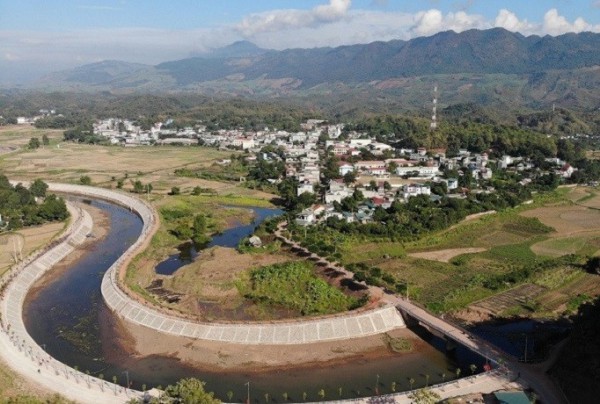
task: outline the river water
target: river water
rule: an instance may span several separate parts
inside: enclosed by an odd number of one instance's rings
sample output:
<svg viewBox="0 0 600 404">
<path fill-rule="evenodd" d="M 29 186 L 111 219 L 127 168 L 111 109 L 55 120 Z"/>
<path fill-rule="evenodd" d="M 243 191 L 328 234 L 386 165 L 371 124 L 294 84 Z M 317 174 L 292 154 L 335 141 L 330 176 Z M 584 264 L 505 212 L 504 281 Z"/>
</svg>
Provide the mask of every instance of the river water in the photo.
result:
<svg viewBox="0 0 600 404">
<path fill-rule="evenodd" d="M 115 341 L 114 320 L 104 303 L 100 291 L 101 278 L 107 269 L 139 235 L 142 225 L 141 220 L 126 209 L 101 201 L 90 201 L 92 205 L 101 209 L 109 215 L 110 229 L 107 237 L 92 244 L 84 256 L 59 274 L 50 273 L 42 279 L 42 286 L 28 296 L 24 311 L 25 324 L 31 336 L 53 356 L 64 363 L 95 375 L 101 374 L 109 381 L 116 377 L 118 383 L 125 384 L 128 377 L 132 388 L 140 389 L 171 384 L 184 377 L 196 377 L 207 382 L 206 388 L 223 400 L 227 400 L 227 391 L 233 391 L 233 402 L 243 402 L 246 398 L 248 381 L 253 402 L 264 402 L 266 392 L 274 402 L 283 400 L 283 394 L 287 393 L 291 401 L 303 401 L 304 392 L 308 401 L 321 399 L 317 394 L 322 388 L 326 394 L 325 399 L 338 399 L 340 387 L 342 392 L 341 398 L 352 398 L 390 392 L 392 381 L 396 382 L 396 391 L 409 390 L 409 378 L 415 379 L 413 387 L 425 386 L 429 374 L 429 384 L 441 382 L 443 373 L 446 381 L 451 379 L 457 366 L 461 367 L 463 376 L 469 374 L 469 364 L 476 364 L 480 370 L 484 362 L 483 358 L 461 347 L 449 353 L 445 353 L 445 342 L 421 329 L 414 329 L 427 344 L 425 348 L 416 353 L 401 355 L 394 354 L 374 360 L 359 360 L 344 364 L 312 366 L 294 369 L 259 372 L 243 368 L 232 371 L 209 371 L 192 368 L 171 357 L 156 356 L 141 358 L 131 356 Z"/>
<path fill-rule="evenodd" d="M 236 248 L 242 239 L 253 234 L 256 229 L 262 222 L 268 218 L 282 214 L 283 210 L 275 209 L 252 207 L 254 208 L 247 208 L 252 210 L 254 215 L 254 220 L 248 224 L 240 224 L 224 231 L 214 236 L 206 248 L 217 246 L 223 247 Z M 156 266 L 156 273 L 162 275 L 172 275 L 176 270 L 185 265 L 190 263 L 197 257 L 198 252 L 192 242 L 185 243 L 178 247 L 179 253 L 171 255 Z"/>
</svg>

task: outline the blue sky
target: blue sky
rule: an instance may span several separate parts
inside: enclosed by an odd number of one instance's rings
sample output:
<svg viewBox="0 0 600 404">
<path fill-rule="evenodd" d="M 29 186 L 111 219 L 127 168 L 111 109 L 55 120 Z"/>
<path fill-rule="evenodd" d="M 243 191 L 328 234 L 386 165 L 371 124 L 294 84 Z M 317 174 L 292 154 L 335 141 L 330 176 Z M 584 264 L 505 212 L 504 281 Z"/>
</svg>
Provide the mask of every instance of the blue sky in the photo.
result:
<svg viewBox="0 0 600 404">
<path fill-rule="evenodd" d="M 108 59 L 114 59 L 150 64 L 197 55 L 242 39 L 249 40 L 264 48 L 281 49 L 293 47 L 333 46 L 393 39 L 408 39 L 450 29 L 458 32 L 473 28 L 482 29 L 501 27 L 528 35 L 559 35 L 567 32 L 600 31 L 600 0 L 301 0 L 20 0 L 16 1 L 0 0 L 0 82 L 24 80 L 47 72 Z"/>
</svg>

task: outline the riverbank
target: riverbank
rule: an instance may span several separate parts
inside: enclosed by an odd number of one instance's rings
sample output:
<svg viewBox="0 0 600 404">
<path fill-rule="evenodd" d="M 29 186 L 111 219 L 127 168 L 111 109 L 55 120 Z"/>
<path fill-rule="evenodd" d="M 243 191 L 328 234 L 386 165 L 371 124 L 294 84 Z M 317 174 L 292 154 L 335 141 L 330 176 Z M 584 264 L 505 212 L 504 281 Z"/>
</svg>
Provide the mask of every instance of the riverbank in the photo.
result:
<svg viewBox="0 0 600 404">
<path fill-rule="evenodd" d="M 380 358 L 418 355 L 431 347 L 417 335 L 407 328 L 396 329 L 383 334 L 354 339 L 297 345 L 243 345 L 216 341 L 200 340 L 163 334 L 147 328 L 117 319 L 111 324 L 114 331 L 113 343 L 118 343 L 123 351 L 134 357 L 165 356 L 175 358 L 190 366 L 202 370 L 214 371 L 217 369 L 222 371 L 243 369 L 249 372 L 261 372 L 279 369 L 322 367 L 343 364 L 361 360 L 372 360 Z M 388 337 L 408 340 L 412 348 L 411 352 L 401 353 L 394 352 L 389 348 Z"/>
<path fill-rule="evenodd" d="M 26 308 L 28 304 L 28 301 L 36 299 L 38 291 L 48 287 L 60 279 L 69 268 L 70 268 L 89 252 L 93 243 L 103 239 L 107 236 L 109 229 L 109 219 L 106 213 L 97 207 L 84 203 L 70 201 L 75 207 L 84 209 L 90 216 L 94 224 L 93 228 L 85 242 L 78 247 L 54 266 L 50 272 L 34 283 L 28 294 L 23 306 Z M 24 313 L 27 311 L 25 308 Z"/>
</svg>

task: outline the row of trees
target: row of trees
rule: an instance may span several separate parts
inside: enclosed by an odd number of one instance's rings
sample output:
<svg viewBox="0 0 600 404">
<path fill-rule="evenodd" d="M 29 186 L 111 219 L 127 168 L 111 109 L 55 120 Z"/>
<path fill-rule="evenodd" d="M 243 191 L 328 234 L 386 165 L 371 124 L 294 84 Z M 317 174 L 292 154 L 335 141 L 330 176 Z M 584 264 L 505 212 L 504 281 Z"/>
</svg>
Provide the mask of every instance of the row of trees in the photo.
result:
<svg viewBox="0 0 600 404">
<path fill-rule="evenodd" d="M 20 183 L 13 187 L 6 176 L 0 174 L 0 203 L 1 225 L 9 230 L 22 228 L 22 227 L 42 224 L 46 222 L 65 220 L 69 215 L 66 205 L 64 200 L 53 194 L 45 195 L 48 187 L 42 180 L 35 180 L 28 189 Z M 40 203 L 35 199 L 42 199 L 44 200 Z"/>
</svg>

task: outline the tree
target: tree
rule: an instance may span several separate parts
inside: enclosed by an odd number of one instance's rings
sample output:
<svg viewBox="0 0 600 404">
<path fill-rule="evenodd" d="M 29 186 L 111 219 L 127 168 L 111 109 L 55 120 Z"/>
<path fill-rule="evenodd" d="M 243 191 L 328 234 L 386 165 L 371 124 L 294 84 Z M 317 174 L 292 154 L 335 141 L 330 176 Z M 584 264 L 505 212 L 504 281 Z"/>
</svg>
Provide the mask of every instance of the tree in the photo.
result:
<svg viewBox="0 0 600 404">
<path fill-rule="evenodd" d="M 324 389 L 320 389 L 318 393 L 318 395 L 322 400 L 324 399 L 326 394 L 325 395 L 325 391 Z"/>
<path fill-rule="evenodd" d="M 48 186 L 45 182 L 40 179 L 37 179 L 33 181 L 33 182 L 30 186 L 30 193 L 36 197 L 42 197 L 42 198 L 46 196 L 46 192 L 48 188 Z"/>
<path fill-rule="evenodd" d="M 226 394 L 229 402 L 231 402 L 232 399 L 234 394 L 233 391 L 229 390 Z"/>
<path fill-rule="evenodd" d="M 416 391 L 409 395 L 409 398 L 412 399 L 414 403 L 419 404 L 434 404 L 440 401 L 441 397 L 439 394 L 429 389 L 424 388 Z"/>
<path fill-rule="evenodd" d="M 32 137 L 29 142 L 28 144 L 28 148 L 32 150 L 36 149 L 40 147 L 40 142 L 38 138 L 34 137 Z"/>
<path fill-rule="evenodd" d="M 184 404 L 215 404 L 220 403 L 220 400 L 214 398 L 214 393 L 204 391 L 205 382 L 199 380 L 194 378 L 186 378 L 181 380 L 174 385 L 168 385 L 162 397 L 173 399 L 169 402 Z"/>
<path fill-rule="evenodd" d="M 475 364 L 471 364 L 469 367 L 471 371 L 471 374 L 474 375 L 475 371 L 476 373 L 477 367 Z"/>
<path fill-rule="evenodd" d="M 350 171 L 343 176 L 343 181 L 346 185 L 350 185 L 354 183 L 356 180 L 356 174 L 354 171 Z"/>
<path fill-rule="evenodd" d="M 411 390 L 413 389 L 413 386 L 415 382 L 415 379 L 411 377 L 410 379 L 409 377 L 409 382 Z"/>
<path fill-rule="evenodd" d="M 142 182 L 139 180 L 137 180 L 133 182 L 133 192 L 136 193 L 140 194 L 144 192 L 144 186 Z"/>
<path fill-rule="evenodd" d="M 80 183 L 83 185 L 91 185 L 92 182 L 90 177 L 86 175 L 80 177 Z"/>
<path fill-rule="evenodd" d="M 170 195 L 179 195 L 180 193 L 181 192 L 179 187 L 175 186 L 174 186 L 171 188 Z"/>
<path fill-rule="evenodd" d="M 398 165 L 395 161 L 391 161 L 387 166 L 387 171 L 392 174 L 395 174 L 398 167 Z"/>
<path fill-rule="evenodd" d="M 50 144 L 50 142 L 48 137 L 45 133 L 42 137 L 42 144 L 46 146 Z"/>
</svg>

